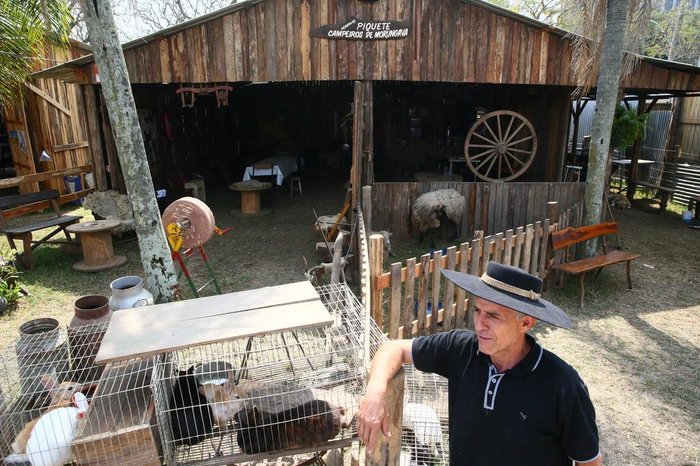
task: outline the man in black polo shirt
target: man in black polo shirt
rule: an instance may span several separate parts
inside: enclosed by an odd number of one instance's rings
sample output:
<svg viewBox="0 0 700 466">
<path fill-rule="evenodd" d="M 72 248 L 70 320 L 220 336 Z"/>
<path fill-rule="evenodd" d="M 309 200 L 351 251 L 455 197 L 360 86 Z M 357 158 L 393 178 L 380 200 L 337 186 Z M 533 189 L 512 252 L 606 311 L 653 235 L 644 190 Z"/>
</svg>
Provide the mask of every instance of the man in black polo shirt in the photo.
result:
<svg viewBox="0 0 700 466">
<path fill-rule="evenodd" d="M 380 431 L 389 436 L 385 396 L 387 383 L 404 363 L 413 364 L 420 370 L 437 373 L 449 380 L 450 465 L 541 466 L 602 465 L 594 410 L 585 385 L 573 368 L 554 354 L 542 348 L 527 332 L 539 320 L 564 328 L 571 328 L 571 320 L 560 308 L 540 298 L 543 281 L 517 268 L 491 262 L 481 277 L 443 270 L 445 277 L 469 293 L 475 301 L 474 320 L 475 331 L 456 330 L 411 340 L 396 340 L 385 343 L 374 358 L 365 396 L 362 400 L 358 414 L 358 434 L 372 451 Z"/>
</svg>

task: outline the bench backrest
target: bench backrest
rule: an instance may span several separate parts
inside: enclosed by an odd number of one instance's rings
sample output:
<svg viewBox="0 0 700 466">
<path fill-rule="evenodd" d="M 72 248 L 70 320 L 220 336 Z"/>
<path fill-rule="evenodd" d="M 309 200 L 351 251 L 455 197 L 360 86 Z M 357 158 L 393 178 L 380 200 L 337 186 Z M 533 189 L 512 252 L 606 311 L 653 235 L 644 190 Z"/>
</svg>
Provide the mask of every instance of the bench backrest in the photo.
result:
<svg viewBox="0 0 700 466">
<path fill-rule="evenodd" d="M 46 190 L 39 192 L 15 195 L 0 197 L 0 210 L 9 209 L 15 207 L 43 201 L 47 200 L 58 199 L 60 193 L 56 190 Z"/>
<path fill-rule="evenodd" d="M 619 230 L 619 224 L 616 222 L 607 222 L 575 228 L 569 227 L 562 230 L 552 232 L 551 236 L 551 242 L 553 250 L 558 250 L 569 246 L 584 242 L 596 237 L 612 234 L 617 234 Z"/>
</svg>

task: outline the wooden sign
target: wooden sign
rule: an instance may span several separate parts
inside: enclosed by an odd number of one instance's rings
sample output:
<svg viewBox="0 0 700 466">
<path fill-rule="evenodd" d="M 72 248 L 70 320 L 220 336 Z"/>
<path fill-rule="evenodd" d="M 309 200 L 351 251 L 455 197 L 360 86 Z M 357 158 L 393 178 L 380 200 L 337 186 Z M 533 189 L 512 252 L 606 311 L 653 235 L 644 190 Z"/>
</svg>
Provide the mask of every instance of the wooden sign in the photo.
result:
<svg viewBox="0 0 700 466">
<path fill-rule="evenodd" d="M 343 23 L 332 25 L 325 25 L 310 31 L 310 36 L 328 39 L 363 40 L 379 40 L 400 39 L 408 37 L 411 27 L 410 21 L 365 21 L 355 18 L 351 18 Z"/>
</svg>

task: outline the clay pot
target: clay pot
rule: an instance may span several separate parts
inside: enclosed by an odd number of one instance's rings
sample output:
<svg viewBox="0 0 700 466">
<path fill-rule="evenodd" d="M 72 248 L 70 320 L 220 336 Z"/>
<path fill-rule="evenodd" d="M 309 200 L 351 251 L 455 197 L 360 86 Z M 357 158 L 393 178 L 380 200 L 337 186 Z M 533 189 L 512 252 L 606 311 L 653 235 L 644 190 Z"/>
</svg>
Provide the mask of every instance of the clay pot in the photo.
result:
<svg viewBox="0 0 700 466">
<path fill-rule="evenodd" d="M 90 382 L 97 382 L 104 366 L 95 366 L 94 360 L 111 318 L 112 312 L 109 308 L 109 300 L 106 296 L 98 295 L 86 295 L 78 298 L 74 303 L 74 315 L 69 325 L 68 332 L 68 339 L 72 363 L 72 381 L 81 383 Z"/>
</svg>

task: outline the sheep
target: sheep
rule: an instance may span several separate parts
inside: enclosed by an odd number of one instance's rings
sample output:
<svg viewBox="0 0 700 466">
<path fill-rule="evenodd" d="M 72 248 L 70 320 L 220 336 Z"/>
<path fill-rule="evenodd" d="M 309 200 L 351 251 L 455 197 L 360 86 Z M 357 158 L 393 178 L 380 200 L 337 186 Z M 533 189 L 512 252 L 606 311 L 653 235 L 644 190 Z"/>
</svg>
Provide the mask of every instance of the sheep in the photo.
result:
<svg viewBox="0 0 700 466">
<path fill-rule="evenodd" d="M 419 240 L 422 242 L 425 233 L 430 230 L 434 230 L 440 227 L 443 222 L 453 223 L 455 230 L 455 237 L 457 236 L 456 231 L 457 227 L 461 221 L 465 208 L 465 198 L 453 189 L 442 189 L 422 194 L 416 199 L 412 205 L 410 213 L 412 226 L 419 232 Z M 431 247 L 434 247 L 434 241 L 431 241 Z"/>
</svg>

